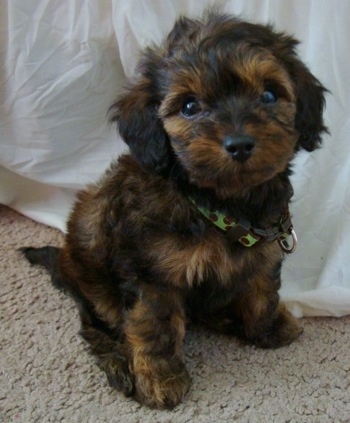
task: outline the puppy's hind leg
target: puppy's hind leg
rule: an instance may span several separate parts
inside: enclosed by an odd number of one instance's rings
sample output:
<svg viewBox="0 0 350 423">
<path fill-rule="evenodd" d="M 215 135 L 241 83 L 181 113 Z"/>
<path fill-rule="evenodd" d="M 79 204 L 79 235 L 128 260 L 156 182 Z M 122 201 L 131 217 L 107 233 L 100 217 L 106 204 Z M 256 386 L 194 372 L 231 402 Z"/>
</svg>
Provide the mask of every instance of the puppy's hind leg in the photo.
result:
<svg viewBox="0 0 350 423">
<path fill-rule="evenodd" d="M 120 333 L 120 322 L 115 322 L 114 329 L 96 314 L 92 304 L 80 291 L 72 281 L 62 276 L 62 271 L 60 267 L 60 256 L 62 251 L 60 248 L 49 246 L 39 248 L 25 247 L 19 250 L 27 259 L 32 265 L 39 265 L 43 267 L 50 273 L 53 285 L 60 290 L 66 290 L 74 299 L 79 309 L 81 322 L 81 329 L 80 334 L 88 343 L 91 353 L 96 358 L 97 364 L 106 374 L 109 384 L 113 387 L 121 391 L 127 396 L 133 395 L 134 385 L 132 376 L 129 370 L 129 366 L 125 349 L 125 344 Z M 120 307 L 116 303 L 116 310 Z"/>
<path fill-rule="evenodd" d="M 18 250 L 26 257 L 26 259 L 33 265 L 39 265 L 45 268 L 49 273 L 51 277 L 52 283 L 55 287 L 61 290 L 66 288 L 66 285 L 60 271 L 59 264 L 59 259 L 61 248 L 50 246 L 45 246 L 40 248 L 28 247 L 23 247 Z"/>
<path fill-rule="evenodd" d="M 134 380 L 129 368 L 129 361 L 127 355 L 127 349 L 120 328 L 112 328 L 102 320 L 93 312 L 85 301 L 81 301 L 79 305 L 80 311 L 81 325 L 80 335 L 87 341 L 91 354 L 96 358 L 96 363 L 105 373 L 110 386 L 122 392 L 127 397 L 134 395 Z"/>
</svg>

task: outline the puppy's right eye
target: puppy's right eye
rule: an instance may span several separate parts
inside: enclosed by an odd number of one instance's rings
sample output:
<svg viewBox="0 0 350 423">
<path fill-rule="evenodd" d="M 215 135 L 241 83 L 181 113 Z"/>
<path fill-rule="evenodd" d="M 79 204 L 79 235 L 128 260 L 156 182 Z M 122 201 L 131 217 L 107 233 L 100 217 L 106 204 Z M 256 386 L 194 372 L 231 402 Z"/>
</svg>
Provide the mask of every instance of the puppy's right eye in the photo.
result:
<svg viewBox="0 0 350 423">
<path fill-rule="evenodd" d="M 195 97 L 188 97 L 184 102 L 181 109 L 181 114 L 186 118 L 191 118 L 193 117 L 201 111 L 201 109 L 200 105 L 198 101 Z"/>
</svg>

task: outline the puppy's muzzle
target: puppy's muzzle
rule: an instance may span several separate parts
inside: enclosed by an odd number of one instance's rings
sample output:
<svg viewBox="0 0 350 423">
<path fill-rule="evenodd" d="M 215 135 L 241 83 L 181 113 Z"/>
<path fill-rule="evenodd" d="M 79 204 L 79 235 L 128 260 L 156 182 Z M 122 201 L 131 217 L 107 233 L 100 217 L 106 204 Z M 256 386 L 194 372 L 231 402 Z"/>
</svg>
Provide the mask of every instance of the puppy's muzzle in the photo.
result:
<svg viewBox="0 0 350 423">
<path fill-rule="evenodd" d="M 224 137 L 224 147 L 226 151 L 230 154 L 233 159 L 241 163 L 242 163 L 249 159 L 252 154 L 255 144 L 255 139 L 249 136 L 235 136 L 229 135 Z"/>
</svg>

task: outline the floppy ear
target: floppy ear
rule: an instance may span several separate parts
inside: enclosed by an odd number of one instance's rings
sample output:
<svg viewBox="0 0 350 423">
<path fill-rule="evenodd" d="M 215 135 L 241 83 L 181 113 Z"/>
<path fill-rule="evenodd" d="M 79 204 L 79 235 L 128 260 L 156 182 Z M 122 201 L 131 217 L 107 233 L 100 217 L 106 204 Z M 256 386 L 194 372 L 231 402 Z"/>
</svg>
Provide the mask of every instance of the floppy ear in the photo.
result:
<svg viewBox="0 0 350 423">
<path fill-rule="evenodd" d="M 312 151 L 321 146 L 321 136 L 322 132 L 328 132 L 327 128 L 324 124 L 323 119 L 323 112 L 325 105 L 325 94 L 327 91 L 322 85 L 301 62 L 296 61 L 294 69 L 295 74 L 293 76 L 296 88 L 297 105 L 296 118 L 295 124 L 300 136 L 297 144 L 297 148 L 303 148 L 308 151 Z"/>
<path fill-rule="evenodd" d="M 303 148 L 308 151 L 312 151 L 321 146 L 321 136 L 322 132 L 328 132 L 327 128 L 324 124 L 323 119 L 323 112 L 325 105 L 325 93 L 329 91 L 318 81 L 304 64 L 299 59 L 296 51 L 296 47 L 300 42 L 287 34 L 274 32 L 274 36 L 270 41 L 272 40 L 273 49 L 278 59 L 281 60 L 288 71 L 294 83 L 297 102 L 295 125 L 300 135 L 297 143 L 296 150 Z M 269 43 L 268 38 L 263 41 Z"/>
<path fill-rule="evenodd" d="M 145 52 L 143 60 L 138 65 L 139 74 L 134 83 L 130 84 L 125 93 L 111 106 L 109 111 L 110 121 L 117 121 L 119 130 L 121 136 L 129 147 L 132 155 L 143 168 L 160 173 L 167 169 L 170 163 L 171 155 L 170 145 L 167 134 L 164 129 L 162 122 L 158 114 L 158 107 L 161 101 L 159 90 L 159 82 L 157 79 L 157 71 L 161 58 L 153 51 L 150 49 Z"/>
</svg>

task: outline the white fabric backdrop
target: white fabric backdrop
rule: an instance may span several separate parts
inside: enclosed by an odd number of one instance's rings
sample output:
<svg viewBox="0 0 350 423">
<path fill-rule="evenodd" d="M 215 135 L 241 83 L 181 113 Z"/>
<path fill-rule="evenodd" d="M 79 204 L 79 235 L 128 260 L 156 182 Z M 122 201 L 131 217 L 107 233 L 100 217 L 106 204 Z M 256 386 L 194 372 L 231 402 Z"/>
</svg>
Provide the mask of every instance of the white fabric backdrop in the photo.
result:
<svg viewBox="0 0 350 423">
<path fill-rule="evenodd" d="M 126 148 L 113 129 L 107 125 L 106 112 L 126 77 L 132 76 L 138 49 L 151 41 L 158 41 L 168 32 L 179 12 L 195 15 L 213 1 L 180 0 L 74 0 L 67 2 L 59 0 L 1 0 L 0 8 L 0 203 L 8 205 L 29 217 L 64 230 L 66 218 L 76 190 L 97 179 L 112 159 Z M 225 9 L 254 21 L 274 23 L 277 28 L 291 32 L 303 42 L 298 51 L 313 72 L 332 93 L 328 96 L 325 118 L 332 135 L 324 137 L 324 148 L 312 154 L 301 153 L 295 161 L 293 219 L 299 240 L 297 252 L 287 258 L 284 265 L 282 296 L 295 315 L 342 315 L 350 313 L 350 98 L 350 28 L 348 21 L 350 14 L 350 0 L 227 0 Z"/>
</svg>

